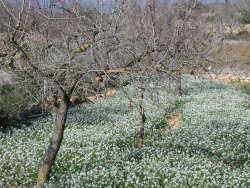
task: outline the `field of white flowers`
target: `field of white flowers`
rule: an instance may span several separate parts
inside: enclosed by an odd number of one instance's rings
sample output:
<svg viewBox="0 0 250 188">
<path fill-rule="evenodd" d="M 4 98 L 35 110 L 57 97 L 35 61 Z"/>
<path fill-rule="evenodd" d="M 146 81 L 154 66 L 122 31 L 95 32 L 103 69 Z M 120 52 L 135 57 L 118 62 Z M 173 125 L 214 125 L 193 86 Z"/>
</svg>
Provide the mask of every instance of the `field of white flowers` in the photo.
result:
<svg viewBox="0 0 250 188">
<path fill-rule="evenodd" d="M 63 142 L 57 158 L 50 182 L 45 187 L 250 187 L 250 109 L 246 108 L 250 97 L 240 90 L 226 84 L 205 80 L 196 80 L 189 76 L 185 76 L 183 83 L 185 95 L 177 98 L 165 89 L 160 89 L 157 97 L 152 97 L 149 91 L 146 96 L 153 99 L 145 101 L 147 119 L 145 140 L 143 149 L 136 149 L 133 144 L 136 126 L 140 118 L 136 108 L 128 109 L 128 101 L 121 92 L 114 97 L 98 101 L 94 104 L 84 104 L 70 110 Z M 0 188 L 9 185 L 33 185 L 36 181 L 39 161 L 47 145 L 53 130 L 53 116 L 34 120 L 31 125 L 5 132 L 0 132 Z M 180 128 L 174 130 L 160 129 L 168 126 L 163 116 L 167 108 L 170 112 L 181 112 Z M 131 95 L 136 93 L 132 85 L 125 88 Z"/>
</svg>

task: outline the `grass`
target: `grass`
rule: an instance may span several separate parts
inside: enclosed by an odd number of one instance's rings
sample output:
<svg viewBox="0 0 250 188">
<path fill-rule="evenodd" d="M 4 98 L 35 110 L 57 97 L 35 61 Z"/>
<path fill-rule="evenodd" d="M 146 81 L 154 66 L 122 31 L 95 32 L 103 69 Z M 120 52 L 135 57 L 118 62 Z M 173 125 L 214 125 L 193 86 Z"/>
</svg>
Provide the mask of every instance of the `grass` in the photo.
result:
<svg viewBox="0 0 250 188">
<path fill-rule="evenodd" d="M 237 83 L 237 85 L 241 90 L 243 92 L 247 94 L 248 95 L 250 95 L 250 83 L 248 82 L 241 82 Z M 243 107 L 248 110 L 249 108 L 250 110 L 250 102 L 247 102 L 243 104 Z"/>
<path fill-rule="evenodd" d="M 100 101 L 94 104 L 85 104 L 70 110 L 63 142 L 57 158 L 55 166 L 52 171 L 51 181 L 44 187 L 250 187 L 250 111 L 242 105 L 249 101 L 249 96 L 240 90 L 219 82 L 204 80 L 196 80 L 189 76 L 185 76 L 183 82 L 186 95 L 182 97 L 176 97 L 167 90 L 163 89 L 158 91 L 157 100 L 149 100 L 144 103 L 148 119 L 145 129 L 146 138 L 142 149 L 134 148 L 133 144 L 136 126 L 139 119 L 139 115 L 136 109 L 128 109 L 128 100 L 119 92 L 115 97 Z M 35 120 L 32 125 L 0 134 L 0 186 L 13 185 L 35 185 L 39 161 L 52 133 L 53 127 L 53 117 Z M 182 112 L 181 127 L 171 131 L 163 131 L 155 126 L 157 120 L 160 124 L 167 108 L 171 112 Z M 134 87 L 130 85 L 125 88 L 131 95 L 135 95 L 136 91 Z M 150 99 L 151 92 L 145 93 Z"/>
</svg>

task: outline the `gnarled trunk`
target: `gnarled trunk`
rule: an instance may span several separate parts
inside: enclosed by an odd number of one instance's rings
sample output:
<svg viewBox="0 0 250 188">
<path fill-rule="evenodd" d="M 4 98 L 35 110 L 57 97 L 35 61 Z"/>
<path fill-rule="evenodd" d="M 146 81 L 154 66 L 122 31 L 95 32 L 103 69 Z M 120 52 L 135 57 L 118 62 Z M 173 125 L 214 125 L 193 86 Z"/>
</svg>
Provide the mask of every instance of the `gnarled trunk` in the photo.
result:
<svg viewBox="0 0 250 188">
<path fill-rule="evenodd" d="M 65 96 L 61 102 L 58 105 L 56 109 L 55 128 L 54 133 L 51 139 L 48 147 L 40 163 L 39 172 L 37 180 L 37 184 L 43 184 L 49 180 L 51 169 L 54 163 L 62 141 L 67 117 L 67 113 L 69 108 L 69 100 L 67 96 Z"/>
</svg>

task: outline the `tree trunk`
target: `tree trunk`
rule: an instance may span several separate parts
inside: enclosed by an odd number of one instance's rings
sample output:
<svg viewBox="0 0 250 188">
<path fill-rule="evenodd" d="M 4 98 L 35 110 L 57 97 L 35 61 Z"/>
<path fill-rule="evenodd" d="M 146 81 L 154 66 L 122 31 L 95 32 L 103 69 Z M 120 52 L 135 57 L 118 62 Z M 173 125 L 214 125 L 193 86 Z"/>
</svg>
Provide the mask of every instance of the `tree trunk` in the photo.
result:
<svg viewBox="0 0 250 188">
<path fill-rule="evenodd" d="M 182 76 L 181 71 L 177 71 L 176 76 L 176 95 L 178 96 L 182 96 L 183 95 L 182 84 Z"/>
<path fill-rule="evenodd" d="M 141 118 L 139 126 L 138 125 L 137 131 L 135 137 L 135 147 L 137 148 L 141 148 L 143 147 L 144 133 L 144 127 L 146 120 L 146 118 L 143 106 L 143 91 L 141 95 L 140 108 L 140 114 Z"/>
<path fill-rule="evenodd" d="M 48 147 L 40 163 L 39 172 L 37 180 L 37 184 L 43 184 L 49 180 L 51 169 L 54 163 L 62 141 L 67 117 L 67 113 L 69 108 L 69 98 L 66 96 L 64 96 L 62 101 L 57 105 L 56 109 L 55 128 L 54 133 L 51 139 Z"/>
</svg>

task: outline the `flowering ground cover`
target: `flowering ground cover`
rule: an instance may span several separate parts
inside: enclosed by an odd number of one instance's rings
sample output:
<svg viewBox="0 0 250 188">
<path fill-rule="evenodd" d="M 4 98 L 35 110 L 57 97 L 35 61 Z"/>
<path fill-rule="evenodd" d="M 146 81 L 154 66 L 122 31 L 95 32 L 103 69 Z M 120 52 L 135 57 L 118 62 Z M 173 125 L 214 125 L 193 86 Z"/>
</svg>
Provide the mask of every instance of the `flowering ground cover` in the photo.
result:
<svg viewBox="0 0 250 188">
<path fill-rule="evenodd" d="M 250 187 L 250 121 L 249 96 L 240 90 L 219 82 L 204 80 L 196 80 L 190 76 L 185 76 L 183 80 L 183 87 L 185 95 L 178 98 L 165 88 L 159 89 L 156 96 L 152 96 L 150 91 L 146 95 L 148 100 L 144 102 L 147 118 L 144 146 L 142 149 L 136 149 L 133 144 L 136 126 L 139 119 L 139 114 L 135 108 L 128 108 L 128 101 L 120 91 L 115 97 L 97 101 L 95 104 L 84 104 L 70 110 L 63 142 L 53 169 L 51 180 L 45 187 Z M 36 181 L 38 164 L 47 145 L 53 130 L 53 116 L 34 120 L 30 126 L 5 132 L 0 132 L 0 187 L 8 185 L 33 185 Z M 169 114 L 177 112 L 181 114 L 180 127 L 174 130 L 168 129 L 167 122 L 163 116 Z M 131 84 L 124 88 L 132 95 L 136 95 L 136 90 Z M 154 83 L 147 85 L 150 87 Z"/>
</svg>

